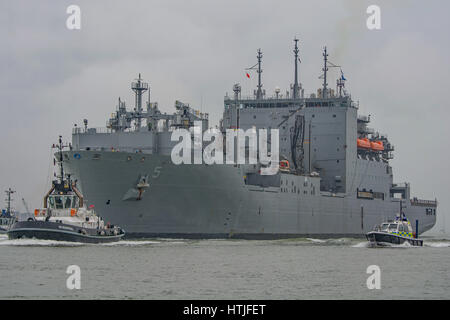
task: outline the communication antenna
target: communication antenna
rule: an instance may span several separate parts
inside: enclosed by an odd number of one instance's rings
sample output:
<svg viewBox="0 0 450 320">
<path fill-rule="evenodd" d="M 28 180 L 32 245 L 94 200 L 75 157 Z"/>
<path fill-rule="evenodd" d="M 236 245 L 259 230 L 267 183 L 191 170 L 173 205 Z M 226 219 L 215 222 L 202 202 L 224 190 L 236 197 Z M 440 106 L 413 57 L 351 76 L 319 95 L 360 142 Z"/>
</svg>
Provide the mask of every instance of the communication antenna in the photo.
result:
<svg viewBox="0 0 450 320">
<path fill-rule="evenodd" d="M 236 128 L 239 128 L 240 124 L 240 118 L 239 120 L 240 115 L 239 106 L 239 102 L 238 102 L 240 95 L 241 91 L 241 87 L 239 83 L 235 83 L 233 87 L 235 104 L 236 116 Z"/>
<path fill-rule="evenodd" d="M 261 74 L 263 70 L 262 69 L 261 67 L 262 55 L 263 57 L 261 49 L 258 49 L 257 53 L 257 57 L 258 61 L 255 65 L 249 68 L 244 69 L 247 70 L 256 70 L 258 74 L 258 83 L 256 93 L 256 99 L 261 99 L 263 95 L 261 78 Z M 258 66 L 257 68 L 255 67 Z"/>
<path fill-rule="evenodd" d="M 258 78 L 257 95 L 257 99 L 261 99 L 262 97 L 262 90 L 261 75 L 262 71 L 261 66 L 262 57 L 262 53 L 261 49 L 258 49 L 257 55 L 258 63 L 258 71 L 257 69 L 258 74 Z"/>
<path fill-rule="evenodd" d="M 323 98 L 327 98 L 327 73 L 328 69 L 327 62 L 328 57 L 327 48 L 325 45 L 323 54 L 324 60 L 324 66 L 322 70 L 324 72 L 323 75 L 323 87 L 322 96 Z"/>
<path fill-rule="evenodd" d="M 339 97 L 342 97 L 342 94 L 345 87 L 345 83 L 346 79 L 343 73 L 341 68 L 341 75 L 338 80 L 337 78 L 336 84 L 337 82 L 337 90 L 339 93 Z"/>
<path fill-rule="evenodd" d="M 300 41 L 296 38 L 294 38 L 295 46 L 294 50 L 293 51 L 295 55 L 295 75 L 294 79 L 293 98 L 295 99 L 299 98 L 299 94 L 298 89 L 299 91 L 298 78 L 298 62 L 300 62 L 300 60 L 298 57 L 299 50 L 298 47 L 298 41 Z"/>
<path fill-rule="evenodd" d="M 325 45 L 323 53 L 324 61 L 324 67 L 322 68 L 323 74 L 318 78 L 323 80 L 322 98 L 326 98 L 328 97 L 328 93 L 327 86 L 328 86 L 327 79 L 327 71 L 331 68 L 340 68 L 342 67 L 338 65 L 336 65 L 328 60 L 328 57 L 327 48 Z M 339 79 L 337 83 L 339 90 L 340 88 L 340 94 L 342 94 L 342 89 L 344 86 L 344 81 L 346 80 L 344 77 L 341 69 L 341 76 L 340 81 Z"/>
</svg>

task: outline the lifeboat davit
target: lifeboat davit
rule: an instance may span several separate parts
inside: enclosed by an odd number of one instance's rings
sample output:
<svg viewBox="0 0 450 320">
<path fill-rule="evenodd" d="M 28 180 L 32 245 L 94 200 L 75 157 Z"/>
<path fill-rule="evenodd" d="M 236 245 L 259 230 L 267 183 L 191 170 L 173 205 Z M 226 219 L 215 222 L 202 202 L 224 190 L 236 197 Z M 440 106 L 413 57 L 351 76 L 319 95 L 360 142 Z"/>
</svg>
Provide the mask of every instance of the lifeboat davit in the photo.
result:
<svg viewBox="0 0 450 320">
<path fill-rule="evenodd" d="M 358 148 L 367 149 L 371 149 L 371 143 L 368 138 L 365 138 L 361 139 L 357 139 L 357 146 Z"/>
<path fill-rule="evenodd" d="M 383 151 L 384 149 L 383 142 L 381 141 L 373 141 L 369 144 L 371 145 L 371 149 L 375 151 Z"/>
</svg>

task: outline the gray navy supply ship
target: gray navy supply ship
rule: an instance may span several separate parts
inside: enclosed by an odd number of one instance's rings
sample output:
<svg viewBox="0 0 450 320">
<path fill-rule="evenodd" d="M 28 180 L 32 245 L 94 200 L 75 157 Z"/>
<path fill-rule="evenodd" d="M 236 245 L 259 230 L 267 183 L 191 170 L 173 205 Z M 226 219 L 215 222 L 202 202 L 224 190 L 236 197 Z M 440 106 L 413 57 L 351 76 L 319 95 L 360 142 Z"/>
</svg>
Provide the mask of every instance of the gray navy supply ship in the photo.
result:
<svg viewBox="0 0 450 320">
<path fill-rule="evenodd" d="M 294 82 L 284 95 L 277 87 L 273 96 L 267 96 L 262 83 L 262 52 L 258 49 L 256 65 L 249 69 L 258 74 L 258 85 L 252 97 L 242 97 L 240 84 L 233 85 L 234 95 L 225 95 L 223 117 L 220 123 L 220 130 L 235 129 L 264 128 L 279 129 L 280 169 L 276 175 L 260 175 L 260 165 L 194 164 L 175 165 L 171 159 L 171 150 L 179 141 L 171 141 L 171 134 L 175 128 L 192 128 L 195 121 L 201 121 L 204 129 L 208 128 L 208 116 L 179 101 L 175 102 L 175 114 L 160 113 L 157 102 L 150 102 L 150 88 L 140 77 L 130 85 L 135 94 L 135 104 L 132 110 L 119 98 L 117 109 L 112 115 L 105 128 L 90 128 L 86 119 L 83 127 L 73 127 L 72 150 L 64 152 L 64 161 L 70 173 L 79 181 L 81 190 L 102 216 L 115 224 L 122 225 L 130 236 L 201 238 L 233 237 L 238 238 L 266 239 L 311 236 L 322 237 L 363 236 L 376 225 L 393 218 L 402 210 L 421 233 L 433 227 L 436 220 L 437 200 L 421 200 L 410 196 L 410 183 L 395 183 L 390 162 L 394 148 L 386 136 L 369 127 L 370 116 L 358 115 L 359 104 L 355 103 L 347 92 L 342 71 L 336 82 L 336 90 L 328 88 L 329 70 L 339 67 L 330 62 L 325 47 L 323 54 L 323 87 L 307 96 L 298 80 L 298 40 L 294 39 Z M 148 91 L 148 100 L 143 107 L 143 94 Z"/>
<path fill-rule="evenodd" d="M 62 158 L 63 143 L 60 136 L 59 145 L 55 146 L 60 151 L 57 153 L 60 172 L 58 179 L 52 182 L 52 186 L 44 198 L 44 209 L 35 209 L 35 217 L 30 217 L 26 220 L 20 221 L 16 221 L 8 228 L 7 232 L 9 239 L 34 238 L 36 239 L 66 241 L 85 243 L 104 243 L 117 241 L 125 235 L 124 231 L 119 227 L 105 223 L 92 209 L 84 207 L 84 198 L 76 186 L 76 182 L 72 181 L 70 174 L 66 175 L 64 173 Z"/>
</svg>

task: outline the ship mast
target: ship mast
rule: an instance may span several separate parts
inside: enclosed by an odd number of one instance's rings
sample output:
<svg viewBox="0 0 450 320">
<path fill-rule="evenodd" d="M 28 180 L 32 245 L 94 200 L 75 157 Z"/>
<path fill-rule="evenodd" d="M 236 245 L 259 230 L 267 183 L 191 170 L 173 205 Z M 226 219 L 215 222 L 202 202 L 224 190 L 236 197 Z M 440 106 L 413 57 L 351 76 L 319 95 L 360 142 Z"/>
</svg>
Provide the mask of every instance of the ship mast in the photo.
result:
<svg viewBox="0 0 450 320">
<path fill-rule="evenodd" d="M 299 53 L 298 45 L 298 41 L 300 41 L 296 38 L 294 38 L 295 46 L 294 50 L 293 51 L 295 55 L 295 76 L 294 80 L 293 97 L 294 99 L 298 99 L 299 98 L 299 94 L 298 89 L 299 91 L 298 80 L 298 51 Z"/>
<path fill-rule="evenodd" d="M 7 196 L 6 200 L 7 204 L 7 209 L 6 213 L 8 217 L 9 216 L 11 215 L 11 204 L 12 198 L 11 200 L 11 195 L 16 192 L 10 188 L 8 188 L 5 192 Z"/>
<path fill-rule="evenodd" d="M 132 89 L 135 93 L 135 110 L 137 114 L 136 119 L 137 117 L 136 124 L 136 129 L 138 129 L 138 131 L 141 126 L 142 110 L 142 94 L 148 90 L 148 83 L 143 82 L 141 76 L 139 72 L 139 77 L 136 82 L 132 82 L 131 87 Z"/>
<path fill-rule="evenodd" d="M 64 179 L 63 159 L 62 148 L 63 150 L 62 138 L 61 134 L 59 137 L 58 153 L 59 157 L 60 175 L 60 183 L 63 183 Z"/>
<path fill-rule="evenodd" d="M 257 55 L 258 63 L 258 70 L 257 68 L 258 76 L 258 84 L 257 88 L 256 97 L 257 99 L 261 99 L 262 97 L 262 90 L 261 75 L 262 71 L 261 66 L 262 57 L 262 53 L 261 49 L 258 49 Z"/>
<path fill-rule="evenodd" d="M 323 76 L 323 85 L 322 98 L 327 98 L 327 70 L 328 72 L 327 60 L 328 56 L 327 52 L 327 48 L 325 45 L 323 54 L 324 60 L 324 65 L 323 69 L 322 69 L 324 73 Z"/>
</svg>

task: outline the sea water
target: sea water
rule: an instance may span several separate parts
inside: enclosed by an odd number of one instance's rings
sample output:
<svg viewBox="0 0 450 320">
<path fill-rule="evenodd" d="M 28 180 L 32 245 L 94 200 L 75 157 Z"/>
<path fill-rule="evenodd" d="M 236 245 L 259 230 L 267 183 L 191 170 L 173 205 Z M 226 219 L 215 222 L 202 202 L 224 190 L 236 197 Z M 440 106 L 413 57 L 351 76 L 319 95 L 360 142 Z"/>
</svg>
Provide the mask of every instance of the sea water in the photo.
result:
<svg viewBox="0 0 450 320">
<path fill-rule="evenodd" d="M 413 299 L 450 299 L 450 237 L 424 237 L 424 247 L 413 247 L 407 244 L 372 249 L 364 239 L 345 238 L 335 239 L 321 239 L 307 238 L 283 240 L 211 240 L 155 239 L 123 240 L 116 243 L 98 245 L 29 239 L 10 240 L 4 235 L 0 235 L 0 299 Z M 68 289 L 67 280 L 71 275 L 66 272 L 70 265 L 78 265 L 80 272 L 80 289 Z M 379 266 L 381 289 L 368 289 L 367 280 L 371 275 L 367 272 L 368 266 Z"/>
</svg>

